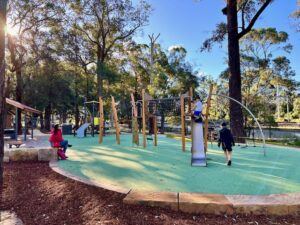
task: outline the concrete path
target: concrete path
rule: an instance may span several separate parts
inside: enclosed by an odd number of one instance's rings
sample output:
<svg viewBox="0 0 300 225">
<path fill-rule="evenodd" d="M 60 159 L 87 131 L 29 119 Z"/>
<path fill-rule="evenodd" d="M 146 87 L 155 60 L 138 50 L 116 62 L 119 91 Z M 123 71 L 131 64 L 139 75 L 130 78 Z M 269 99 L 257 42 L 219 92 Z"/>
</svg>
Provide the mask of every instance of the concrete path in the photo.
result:
<svg viewBox="0 0 300 225">
<path fill-rule="evenodd" d="M 23 223 L 17 216 L 14 212 L 4 211 L 0 211 L 0 225 L 23 225 Z"/>
</svg>

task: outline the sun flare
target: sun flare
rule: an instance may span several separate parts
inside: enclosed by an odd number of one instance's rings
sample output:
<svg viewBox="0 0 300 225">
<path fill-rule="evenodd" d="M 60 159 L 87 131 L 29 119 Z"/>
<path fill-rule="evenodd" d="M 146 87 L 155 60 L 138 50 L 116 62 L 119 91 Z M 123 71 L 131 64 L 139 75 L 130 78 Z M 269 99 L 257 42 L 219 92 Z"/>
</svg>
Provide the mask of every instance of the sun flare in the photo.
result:
<svg viewBox="0 0 300 225">
<path fill-rule="evenodd" d="M 18 30 L 17 26 L 12 26 L 9 24 L 7 24 L 5 29 L 6 33 L 12 35 L 13 36 L 17 36 L 18 34 Z"/>
</svg>

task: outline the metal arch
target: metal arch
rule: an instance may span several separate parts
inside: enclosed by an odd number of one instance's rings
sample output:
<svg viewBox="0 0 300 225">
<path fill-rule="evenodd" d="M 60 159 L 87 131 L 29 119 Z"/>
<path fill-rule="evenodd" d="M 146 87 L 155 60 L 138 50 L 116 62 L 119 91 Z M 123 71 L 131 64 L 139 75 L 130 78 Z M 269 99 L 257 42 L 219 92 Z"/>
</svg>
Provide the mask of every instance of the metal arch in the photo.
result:
<svg viewBox="0 0 300 225">
<path fill-rule="evenodd" d="M 265 141 L 265 137 L 263 133 L 262 129 L 257 119 L 251 111 L 244 105 L 240 102 L 233 98 L 225 95 L 219 94 L 211 94 L 213 95 L 223 97 L 233 101 L 237 103 L 245 109 L 247 110 L 247 111 L 253 118 L 257 124 L 261 133 L 262 138 L 263 142 L 263 146 L 264 156 L 266 156 L 265 143 L 266 145 Z"/>
</svg>

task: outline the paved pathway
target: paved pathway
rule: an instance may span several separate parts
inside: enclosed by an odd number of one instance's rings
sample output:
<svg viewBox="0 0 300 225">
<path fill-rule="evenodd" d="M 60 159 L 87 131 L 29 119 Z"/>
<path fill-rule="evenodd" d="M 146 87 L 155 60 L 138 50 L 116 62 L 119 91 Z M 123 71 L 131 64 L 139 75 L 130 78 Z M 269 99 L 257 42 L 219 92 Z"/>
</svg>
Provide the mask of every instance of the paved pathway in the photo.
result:
<svg viewBox="0 0 300 225">
<path fill-rule="evenodd" d="M 46 134 L 42 133 L 38 130 L 34 130 L 34 135 L 32 140 L 30 135 L 27 136 L 27 138 L 26 142 L 19 147 L 21 148 L 27 148 L 44 147 L 48 147 L 50 146 L 48 141 L 49 135 L 50 134 Z M 19 135 L 18 138 L 19 140 L 23 140 L 23 135 Z M 9 150 L 8 145 L 5 145 L 5 150 Z M 14 146 L 12 146 L 12 148 L 17 148 Z"/>
<path fill-rule="evenodd" d="M 15 213 L 7 211 L 0 211 L 0 225 L 23 225 L 23 222 L 19 219 Z"/>
</svg>

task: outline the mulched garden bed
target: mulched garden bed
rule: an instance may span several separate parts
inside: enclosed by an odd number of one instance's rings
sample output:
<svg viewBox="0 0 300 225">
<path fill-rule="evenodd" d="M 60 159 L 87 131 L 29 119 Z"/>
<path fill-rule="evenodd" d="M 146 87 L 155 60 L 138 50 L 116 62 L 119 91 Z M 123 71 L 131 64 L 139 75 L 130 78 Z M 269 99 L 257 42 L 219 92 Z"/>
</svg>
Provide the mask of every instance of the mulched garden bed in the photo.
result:
<svg viewBox="0 0 300 225">
<path fill-rule="evenodd" d="M 279 224 L 300 224 L 300 217 L 277 217 L 255 216 L 243 216 L 239 215 L 231 216 L 221 216 L 205 215 L 187 214 L 159 208 L 155 208 L 143 206 L 136 206 L 124 205 L 122 201 L 125 195 L 86 185 L 81 183 L 64 177 L 52 171 L 49 167 L 48 163 L 41 163 L 32 162 L 28 163 L 9 163 L 4 165 L 4 185 L 0 207 L 1 210 L 13 210 L 25 225 L 72 225 L 123 224 L 137 225 L 150 224 L 178 224 L 182 225 L 187 224 L 223 225 L 234 224 L 249 225 L 268 224 L 272 225 Z"/>
</svg>

